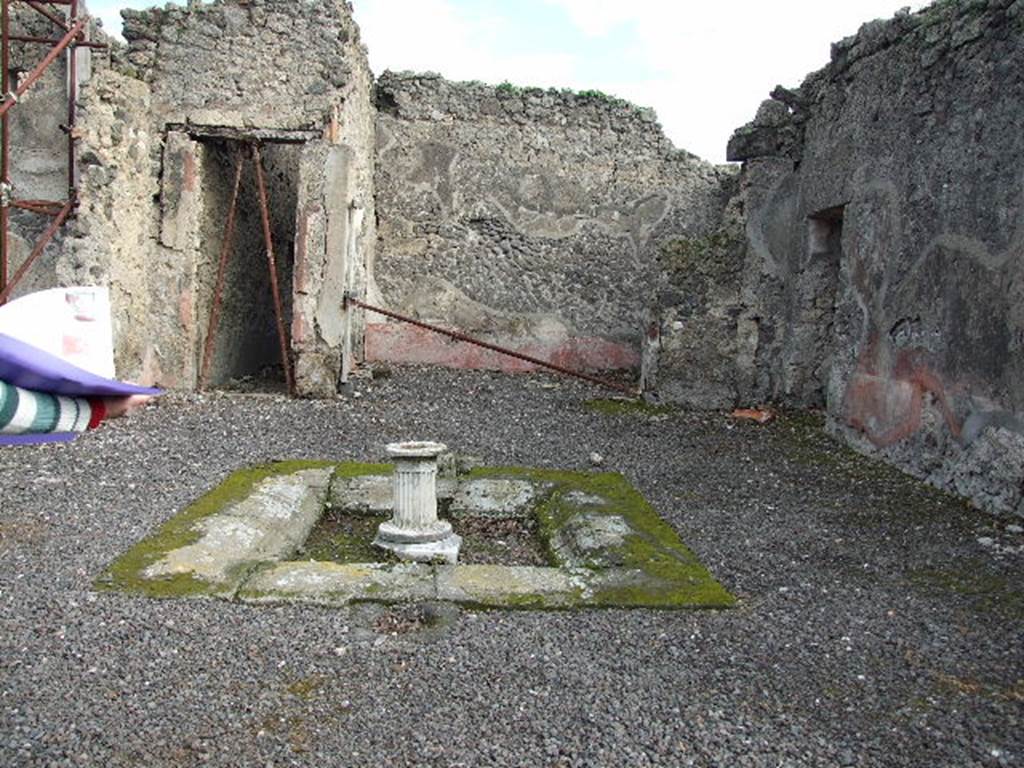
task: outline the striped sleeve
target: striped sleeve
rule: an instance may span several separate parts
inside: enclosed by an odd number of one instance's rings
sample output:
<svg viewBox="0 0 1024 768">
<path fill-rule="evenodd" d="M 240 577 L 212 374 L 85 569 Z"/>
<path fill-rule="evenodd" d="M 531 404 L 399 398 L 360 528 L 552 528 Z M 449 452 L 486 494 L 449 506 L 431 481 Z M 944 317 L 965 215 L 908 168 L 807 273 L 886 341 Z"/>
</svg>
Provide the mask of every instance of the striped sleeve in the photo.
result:
<svg viewBox="0 0 1024 768">
<path fill-rule="evenodd" d="M 88 399 L 59 396 L 20 388 L 0 380 L 0 434 L 31 434 L 65 432 L 81 432 L 91 427 L 103 417 L 103 407 L 95 408 Z"/>
</svg>

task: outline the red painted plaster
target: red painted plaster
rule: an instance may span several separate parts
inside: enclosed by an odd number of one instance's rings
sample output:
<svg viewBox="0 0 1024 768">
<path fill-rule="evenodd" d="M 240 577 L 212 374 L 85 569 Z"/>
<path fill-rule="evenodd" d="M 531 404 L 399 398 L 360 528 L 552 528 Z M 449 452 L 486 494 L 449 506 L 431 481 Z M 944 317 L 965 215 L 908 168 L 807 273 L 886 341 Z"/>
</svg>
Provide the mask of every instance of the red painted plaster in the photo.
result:
<svg viewBox="0 0 1024 768">
<path fill-rule="evenodd" d="M 312 213 L 306 209 L 298 218 L 298 229 L 295 240 L 294 249 L 293 280 L 293 293 L 298 294 L 308 294 L 308 284 L 309 278 L 307 261 L 309 220 Z"/>
<path fill-rule="evenodd" d="M 196 189 L 197 179 L 197 171 L 195 157 L 190 151 L 183 153 L 183 185 L 185 191 L 191 192 Z"/>
<path fill-rule="evenodd" d="M 879 447 L 887 447 L 911 437 L 920 430 L 926 392 L 931 394 L 953 436 L 959 438 L 961 426 L 951 407 L 948 387 L 940 375 L 930 368 L 924 360 L 925 352 L 917 349 L 891 350 L 875 336 L 864 346 L 857 367 L 847 386 L 845 401 L 847 424 L 865 434 L 872 443 Z"/>
<path fill-rule="evenodd" d="M 306 342 L 311 336 L 311 329 L 305 319 L 299 312 L 294 312 L 291 325 L 291 344 L 292 348 L 298 350 L 304 348 Z"/>
<path fill-rule="evenodd" d="M 194 323 L 194 305 L 192 292 L 189 290 L 184 290 L 179 297 L 178 303 L 179 321 L 184 328 L 188 329 L 193 327 Z"/>
<path fill-rule="evenodd" d="M 537 365 L 451 339 L 415 326 L 393 323 L 367 325 L 365 346 L 367 361 L 415 364 L 430 364 L 454 368 L 492 370 L 513 373 L 534 371 L 540 369 Z M 638 367 L 640 359 L 638 350 L 630 346 L 595 337 L 578 337 L 551 343 L 535 342 L 520 344 L 500 340 L 495 342 L 521 353 L 571 369 L 592 370 L 632 369 Z"/>
</svg>

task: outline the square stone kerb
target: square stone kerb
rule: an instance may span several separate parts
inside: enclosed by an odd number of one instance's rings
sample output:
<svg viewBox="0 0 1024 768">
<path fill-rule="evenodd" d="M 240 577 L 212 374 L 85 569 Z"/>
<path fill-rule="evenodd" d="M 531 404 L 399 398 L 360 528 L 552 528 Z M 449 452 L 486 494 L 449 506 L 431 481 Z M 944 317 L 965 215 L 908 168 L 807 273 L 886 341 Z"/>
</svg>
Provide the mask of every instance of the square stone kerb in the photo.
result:
<svg viewBox="0 0 1024 768">
<path fill-rule="evenodd" d="M 178 518 L 115 562 L 97 585 L 163 596 L 165 580 L 184 576 L 190 580 L 187 596 L 208 595 L 251 602 L 301 601 L 332 605 L 361 601 L 447 600 L 486 607 L 515 608 L 565 608 L 595 606 L 726 607 L 735 602 L 621 475 L 562 473 L 546 470 L 494 471 L 498 476 L 474 475 L 440 484 L 453 514 L 519 518 L 534 512 L 558 567 L 353 563 L 290 560 L 328 506 L 353 514 L 388 515 L 390 479 L 385 465 L 357 465 L 362 471 L 341 471 L 351 464 L 275 473 L 272 465 L 244 496 L 192 522 L 185 544 L 175 538 L 162 548 L 161 538 L 171 529 L 181 536 Z M 144 563 L 133 570 L 125 565 Z"/>
</svg>

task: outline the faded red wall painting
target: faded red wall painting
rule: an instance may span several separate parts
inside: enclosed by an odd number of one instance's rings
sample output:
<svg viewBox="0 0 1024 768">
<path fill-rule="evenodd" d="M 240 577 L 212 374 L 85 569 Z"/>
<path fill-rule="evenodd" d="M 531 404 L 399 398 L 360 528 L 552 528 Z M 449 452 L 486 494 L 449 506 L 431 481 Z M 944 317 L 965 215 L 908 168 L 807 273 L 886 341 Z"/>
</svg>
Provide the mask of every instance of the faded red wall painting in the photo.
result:
<svg viewBox="0 0 1024 768">
<path fill-rule="evenodd" d="M 940 376 L 926 364 L 924 351 L 916 349 L 894 350 L 874 333 L 859 355 L 857 367 L 848 384 L 845 396 L 845 411 L 848 424 L 866 435 L 873 444 L 879 447 L 888 447 L 919 432 L 926 395 L 930 393 L 953 437 L 960 439 L 961 427 L 952 407 L 950 392 Z"/>
</svg>

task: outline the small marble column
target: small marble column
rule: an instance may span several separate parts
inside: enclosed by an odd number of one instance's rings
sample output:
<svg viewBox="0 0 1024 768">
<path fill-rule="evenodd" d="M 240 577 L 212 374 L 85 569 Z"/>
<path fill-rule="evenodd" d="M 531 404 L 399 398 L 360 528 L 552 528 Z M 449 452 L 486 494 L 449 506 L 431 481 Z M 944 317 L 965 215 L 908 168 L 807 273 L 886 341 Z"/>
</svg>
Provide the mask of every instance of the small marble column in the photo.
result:
<svg viewBox="0 0 1024 768">
<path fill-rule="evenodd" d="M 462 538 L 453 533 L 451 525 L 448 521 L 438 519 L 436 490 L 437 458 L 447 448 L 443 444 L 432 442 L 407 442 L 390 444 L 385 449 L 395 462 L 393 481 L 394 514 L 392 518 L 379 526 L 374 545 L 395 553 L 400 559 L 423 562 L 442 561 L 455 564 Z"/>
</svg>

